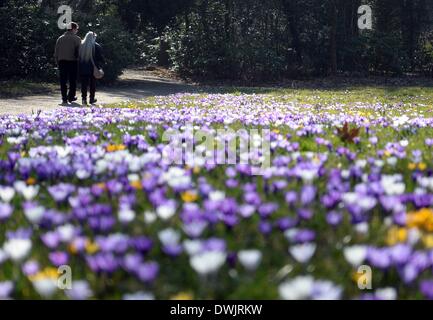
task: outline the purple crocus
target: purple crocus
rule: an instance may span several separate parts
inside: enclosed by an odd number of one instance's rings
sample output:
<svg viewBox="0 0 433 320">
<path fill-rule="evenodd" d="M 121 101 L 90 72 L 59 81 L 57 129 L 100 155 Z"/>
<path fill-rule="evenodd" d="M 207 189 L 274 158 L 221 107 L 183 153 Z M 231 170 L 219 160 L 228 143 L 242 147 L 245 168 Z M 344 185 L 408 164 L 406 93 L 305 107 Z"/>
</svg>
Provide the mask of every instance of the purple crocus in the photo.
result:
<svg viewBox="0 0 433 320">
<path fill-rule="evenodd" d="M 135 248 L 138 251 L 144 253 L 146 253 L 150 251 L 153 245 L 153 241 L 149 238 L 144 236 L 140 236 L 132 239 L 130 241 L 131 246 Z"/>
<path fill-rule="evenodd" d="M 284 217 L 277 220 L 276 224 L 281 231 L 286 231 L 286 230 L 294 227 L 297 225 L 298 221 L 297 219 L 289 217 Z"/>
<path fill-rule="evenodd" d="M 265 203 L 261 205 L 260 205 L 258 209 L 258 211 L 261 216 L 261 217 L 265 218 L 269 216 L 273 213 L 278 209 L 278 204 L 274 203 Z"/>
<path fill-rule="evenodd" d="M 261 221 L 259 224 L 259 230 L 262 234 L 266 235 L 270 234 L 272 230 L 272 224 L 266 221 Z"/>
<path fill-rule="evenodd" d="M 302 188 L 300 198 L 302 204 L 305 205 L 310 204 L 314 199 L 316 195 L 316 188 L 313 186 L 311 185 L 307 185 Z"/>
<path fill-rule="evenodd" d="M 285 194 L 285 200 L 288 205 L 292 205 L 296 203 L 297 199 L 297 193 L 294 191 L 290 191 Z"/>
<path fill-rule="evenodd" d="M 300 243 L 311 242 L 315 240 L 316 236 L 315 232 L 313 230 L 303 229 L 302 230 L 298 230 L 293 237 L 293 242 L 298 243 Z"/>
<path fill-rule="evenodd" d="M 14 289 L 14 284 L 10 281 L 6 281 L 4 282 L 0 282 L 0 299 L 10 299 L 10 297 Z"/>
<path fill-rule="evenodd" d="M 391 263 L 391 258 L 388 249 L 384 248 L 379 248 L 369 247 L 367 253 L 367 258 L 370 263 L 375 267 L 382 269 L 386 269 L 390 267 Z"/>
<path fill-rule="evenodd" d="M 397 265 L 402 265 L 406 263 L 408 263 L 407 262 L 411 256 L 412 250 L 410 246 L 406 244 L 398 244 L 394 246 L 390 248 L 389 247 L 389 252 L 392 262 Z"/>
<path fill-rule="evenodd" d="M 203 242 L 202 246 L 204 251 L 216 251 L 225 252 L 227 247 L 226 242 L 225 240 L 218 238 L 211 238 Z"/>
<path fill-rule="evenodd" d="M 30 260 L 23 264 L 22 269 L 23 273 L 27 276 L 31 276 L 36 274 L 39 272 L 40 268 L 39 264 L 38 262 L 34 260 Z"/>
<path fill-rule="evenodd" d="M 159 271 L 159 267 L 158 263 L 154 262 L 148 262 L 146 263 L 142 263 L 137 269 L 137 275 L 140 280 L 147 283 L 152 282 L 155 280 L 158 275 Z"/>
<path fill-rule="evenodd" d="M 51 249 L 53 249 L 57 247 L 60 243 L 60 236 L 57 232 L 51 231 L 41 235 L 41 239 L 45 246 L 46 246 Z"/>
<path fill-rule="evenodd" d="M 122 265 L 125 270 L 132 272 L 136 272 L 138 268 L 142 263 L 143 261 L 143 257 L 139 254 L 132 254 L 132 253 L 124 256 L 122 261 Z"/>
<path fill-rule="evenodd" d="M 49 259 L 52 264 L 57 267 L 59 267 L 68 263 L 69 258 L 67 253 L 59 251 L 57 251 L 49 254 Z"/>
<path fill-rule="evenodd" d="M 304 208 L 300 208 L 297 213 L 299 218 L 303 220 L 310 220 L 313 216 L 314 214 L 312 210 L 310 209 Z"/>
<path fill-rule="evenodd" d="M 427 299 L 432 300 L 433 300 L 433 280 L 423 280 L 420 284 L 420 290 L 421 292 Z"/>
<path fill-rule="evenodd" d="M 4 203 L 0 203 L 0 222 L 6 220 L 12 215 L 13 209 L 10 204 Z"/>
<path fill-rule="evenodd" d="M 52 197 L 56 202 L 61 202 L 65 201 L 68 196 L 72 194 L 75 190 L 75 186 L 68 184 L 62 183 L 57 185 L 49 187 L 48 186 L 48 191 Z"/>
<path fill-rule="evenodd" d="M 334 211 L 330 211 L 326 216 L 326 220 L 328 224 L 332 226 L 336 226 L 340 224 L 342 222 L 343 218 L 343 216 L 341 212 Z"/>
</svg>

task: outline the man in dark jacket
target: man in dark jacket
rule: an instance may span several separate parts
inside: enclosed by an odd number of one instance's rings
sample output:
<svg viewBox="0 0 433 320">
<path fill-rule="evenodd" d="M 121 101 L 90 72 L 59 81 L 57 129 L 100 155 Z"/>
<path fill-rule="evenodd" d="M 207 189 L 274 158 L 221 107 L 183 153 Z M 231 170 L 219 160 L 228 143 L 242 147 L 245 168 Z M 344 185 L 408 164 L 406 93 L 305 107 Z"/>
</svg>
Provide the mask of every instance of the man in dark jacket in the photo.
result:
<svg viewBox="0 0 433 320">
<path fill-rule="evenodd" d="M 78 65 L 78 58 L 79 50 L 81 43 L 81 39 L 77 35 L 78 30 L 79 28 L 77 23 L 73 22 L 69 24 L 68 29 L 63 35 L 59 37 L 56 44 L 54 56 L 59 68 L 62 99 L 63 104 L 71 103 L 77 100 L 76 95 Z M 69 93 L 67 84 L 69 80 Z"/>
</svg>

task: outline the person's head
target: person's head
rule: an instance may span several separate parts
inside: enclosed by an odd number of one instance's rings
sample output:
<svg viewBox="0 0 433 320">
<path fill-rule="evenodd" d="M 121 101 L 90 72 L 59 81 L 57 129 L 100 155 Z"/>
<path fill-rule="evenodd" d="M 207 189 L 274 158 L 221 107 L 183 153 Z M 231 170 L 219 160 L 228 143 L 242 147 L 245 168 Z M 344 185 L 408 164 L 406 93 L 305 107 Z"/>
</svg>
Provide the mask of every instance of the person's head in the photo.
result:
<svg viewBox="0 0 433 320">
<path fill-rule="evenodd" d="M 68 24 L 67 29 L 68 31 L 72 31 L 74 34 L 78 34 L 77 33 L 79 29 L 79 27 L 77 23 L 76 22 L 72 22 Z"/>
<path fill-rule="evenodd" d="M 97 37 L 95 33 L 90 31 L 91 32 L 88 32 L 83 40 L 80 48 L 79 57 L 81 61 L 90 61 L 93 54 L 94 46 L 96 41 L 96 37 Z"/>
</svg>

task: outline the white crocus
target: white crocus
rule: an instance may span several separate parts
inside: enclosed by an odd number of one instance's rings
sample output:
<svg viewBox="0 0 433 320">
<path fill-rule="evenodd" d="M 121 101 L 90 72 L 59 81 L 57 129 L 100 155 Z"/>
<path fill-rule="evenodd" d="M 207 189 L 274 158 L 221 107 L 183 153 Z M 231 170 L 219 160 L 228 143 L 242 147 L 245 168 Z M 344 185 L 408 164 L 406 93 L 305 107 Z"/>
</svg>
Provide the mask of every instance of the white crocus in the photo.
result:
<svg viewBox="0 0 433 320">
<path fill-rule="evenodd" d="M 310 276 L 299 276 L 291 280 L 285 282 L 280 285 L 278 289 L 280 297 L 285 300 L 300 300 L 309 298 L 312 293 L 313 288 L 314 284 L 314 279 Z"/>
<path fill-rule="evenodd" d="M 406 148 L 409 144 L 408 140 L 401 140 L 400 143 L 401 146 L 405 148 L 405 146 Z"/>
<path fill-rule="evenodd" d="M 38 195 L 39 191 L 39 186 L 21 186 L 19 192 L 21 193 L 25 200 L 30 201 L 32 200 Z"/>
<path fill-rule="evenodd" d="M 90 177 L 92 173 L 84 168 L 78 168 L 75 174 L 78 179 L 83 180 L 84 180 Z"/>
<path fill-rule="evenodd" d="M 41 206 L 37 206 L 37 207 L 25 209 L 24 212 L 24 214 L 28 220 L 32 223 L 36 224 L 40 222 L 42 219 L 45 212 L 45 208 Z"/>
<path fill-rule="evenodd" d="M 180 233 L 171 228 L 167 228 L 159 232 L 158 235 L 159 239 L 163 245 L 175 245 L 179 243 L 180 239 Z"/>
<path fill-rule="evenodd" d="M 216 190 L 218 191 L 213 191 L 209 193 L 209 200 L 214 201 L 221 201 L 225 199 L 225 193 L 222 191 L 220 191 Z"/>
<path fill-rule="evenodd" d="M 381 288 L 376 290 L 375 295 L 378 298 L 382 300 L 396 300 L 397 298 L 397 293 L 396 289 L 391 287 L 386 287 L 388 288 Z"/>
<path fill-rule="evenodd" d="M 359 197 L 355 192 L 347 192 L 342 195 L 342 199 L 345 204 L 348 205 L 355 203 L 358 201 Z"/>
<path fill-rule="evenodd" d="M 357 267 L 361 265 L 365 259 L 367 255 L 367 247 L 362 245 L 355 245 L 353 246 L 344 248 L 343 254 L 347 262 L 353 266 L 353 267 Z"/>
<path fill-rule="evenodd" d="M 256 269 L 260 263 L 262 259 L 262 255 L 261 251 L 252 249 L 254 250 L 243 250 L 238 253 L 238 257 L 241 264 L 248 270 L 252 271 Z"/>
<path fill-rule="evenodd" d="M 354 228 L 356 232 L 363 235 L 367 234 L 369 230 L 369 226 L 367 222 L 363 222 L 355 225 Z"/>
<path fill-rule="evenodd" d="M 66 224 L 57 228 L 57 231 L 59 235 L 62 242 L 71 242 L 75 234 L 75 230 L 74 226 L 70 224 Z"/>
<path fill-rule="evenodd" d="M 45 277 L 40 279 L 34 280 L 32 282 L 33 286 L 38 293 L 38 294 L 47 299 L 53 296 L 57 289 L 58 288 L 56 278 L 49 277 Z"/>
<path fill-rule="evenodd" d="M 163 220 L 167 220 L 174 216 L 176 210 L 175 206 L 174 206 L 170 204 L 165 204 L 158 206 L 158 207 L 156 211 L 158 217 Z"/>
<path fill-rule="evenodd" d="M 131 222 L 135 219 L 136 215 L 134 211 L 128 206 L 130 205 L 122 205 L 119 210 L 118 214 L 118 218 L 121 223 L 126 224 L 130 223 Z"/>
<path fill-rule="evenodd" d="M 386 160 L 386 161 L 389 165 L 394 167 L 397 163 L 398 159 L 395 157 L 391 157 Z"/>
<path fill-rule="evenodd" d="M 400 175 L 383 175 L 381 179 L 381 184 L 384 190 L 387 195 L 400 195 L 404 193 L 405 191 L 406 186 L 405 185 L 403 181 L 402 183 L 402 176 Z"/>
<path fill-rule="evenodd" d="M 202 243 L 200 240 L 186 240 L 184 241 L 183 242 L 183 246 L 188 255 L 191 256 L 195 255 L 201 252 L 202 248 L 203 248 Z"/>
<path fill-rule="evenodd" d="M 12 200 L 15 195 L 15 189 L 11 187 L 0 187 L 0 199 L 4 202 L 8 203 Z"/>
<path fill-rule="evenodd" d="M 153 300 L 155 299 L 153 294 L 151 293 L 141 291 L 133 293 L 127 294 L 125 294 L 122 298 L 122 300 L 138 300 L 142 301 L 149 300 Z"/>
<path fill-rule="evenodd" d="M 302 244 L 292 245 L 289 249 L 290 254 L 292 255 L 295 260 L 301 263 L 306 263 L 311 259 L 314 254 L 316 250 L 316 244 L 312 243 L 306 243 Z"/>
<path fill-rule="evenodd" d="M 16 238 L 8 240 L 6 243 L 4 243 L 3 249 L 7 256 L 8 257 L 15 262 L 19 262 L 26 258 L 30 252 L 32 247 L 32 243 L 30 239 L 25 239 Z"/>
<path fill-rule="evenodd" d="M 170 187 L 175 188 L 186 188 L 190 186 L 191 182 L 191 178 L 184 169 L 176 167 L 171 167 L 168 171 L 162 175 L 162 181 L 167 183 Z"/>
<path fill-rule="evenodd" d="M 203 276 L 215 273 L 219 270 L 224 263 L 226 259 L 226 254 L 223 252 L 213 251 L 209 251 L 195 255 L 190 258 L 190 263 L 193 269 L 199 274 Z"/>
<path fill-rule="evenodd" d="M 150 211 L 145 211 L 143 214 L 144 220 L 146 224 L 151 224 L 155 222 L 157 218 L 157 216 L 154 212 Z"/>
</svg>

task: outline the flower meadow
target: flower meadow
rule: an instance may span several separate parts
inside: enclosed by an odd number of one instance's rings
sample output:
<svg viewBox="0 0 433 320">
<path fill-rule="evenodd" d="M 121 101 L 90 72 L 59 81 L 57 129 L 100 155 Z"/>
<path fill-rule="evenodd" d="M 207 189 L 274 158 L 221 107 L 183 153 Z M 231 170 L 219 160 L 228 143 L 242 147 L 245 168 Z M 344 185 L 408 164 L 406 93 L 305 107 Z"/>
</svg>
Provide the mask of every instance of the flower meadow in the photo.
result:
<svg viewBox="0 0 433 320">
<path fill-rule="evenodd" d="M 0 298 L 7 299 L 424 299 L 433 298 L 433 113 L 428 106 L 414 102 L 389 105 L 380 103 L 330 103 L 319 105 L 295 102 L 285 95 L 258 94 L 178 94 L 151 98 L 139 103 L 126 103 L 113 108 L 63 108 L 27 116 L 0 116 Z M 167 129 L 185 130 L 185 123 L 193 123 L 197 129 L 213 132 L 218 128 L 270 128 L 271 165 L 259 176 L 253 174 L 249 164 L 218 165 L 198 162 L 193 165 L 170 165 L 162 161 L 162 151 L 166 143 L 160 138 Z M 59 267 L 69 266 L 71 273 L 70 288 L 59 288 Z M 371 271 L 370 276 L 358 271 L 360 267 Z"/>
</svg>

